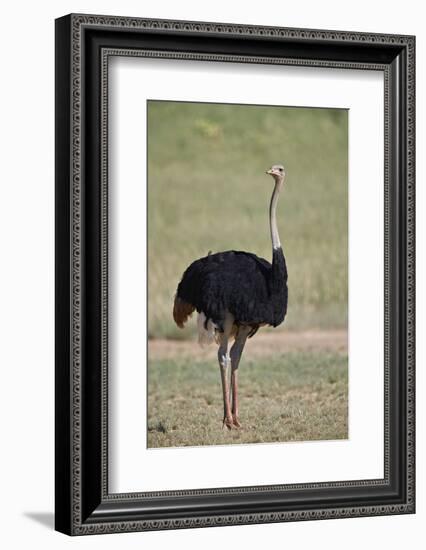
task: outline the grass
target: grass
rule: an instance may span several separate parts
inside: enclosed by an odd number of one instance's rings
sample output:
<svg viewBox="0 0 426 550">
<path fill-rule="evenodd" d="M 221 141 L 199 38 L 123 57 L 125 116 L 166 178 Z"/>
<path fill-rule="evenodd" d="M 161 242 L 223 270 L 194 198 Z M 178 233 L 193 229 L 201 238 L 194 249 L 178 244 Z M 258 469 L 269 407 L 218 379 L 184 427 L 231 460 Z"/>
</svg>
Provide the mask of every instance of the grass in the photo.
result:
<svg viewBox="0 0 426 550">
<path fill-rule="evenodd" d="M 299 351 L 253 360 L 244 357 L 240 370 L 240 418 L 243 429 L 230 431 L 222 429 L 223 409 L 219 369 L 216 361 L 210 360 L 206 362 L 182 357 L 150 360 L 148 384 L 148 447 L 166 447 L 297 441 L 346 439 L 348 435 L 348 419 L 347 354 L 324 351 L 307 352 Z"/>
<path fill-rule="evenodd" d="M 213 251 L 233 249 L 247 250 L 269 259 L 271 255 L 267 210 L 273 182 L 264 172 L 272 163 L 283 162 L 286 168 L 287 178 L 279 204 L 278 223 L 289 270 L 289 305 L 286 326 L 291 329 L 347 327 L 347 163 L 347 111 L 334 109 L 288 108 L 166 102 L 150 101 L 148 108 L 148 329 L 150 338 L 193 338 L 194 325 L 182 332 L 174 325 L 171 314 L 173 299 L 177 285 L 185 268 L 195 259 Z"/>
</svg>

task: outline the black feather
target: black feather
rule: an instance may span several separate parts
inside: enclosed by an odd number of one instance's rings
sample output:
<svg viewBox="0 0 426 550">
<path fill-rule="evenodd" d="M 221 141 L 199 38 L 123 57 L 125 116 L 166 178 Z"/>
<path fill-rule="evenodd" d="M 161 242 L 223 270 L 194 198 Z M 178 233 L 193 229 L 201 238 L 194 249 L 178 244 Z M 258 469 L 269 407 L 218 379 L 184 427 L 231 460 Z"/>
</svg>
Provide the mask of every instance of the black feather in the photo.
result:
<svg viewBox="0 0 426 550">
<path fill-rule="evenodd" d="M 184 273 L 177 289 L 177 296 L 186 302 L 193 305 L 198 312 L 203 312 L 208 320 L 211 319 L 222 332 L 227 311 L 233 315 L 237 325 L 248 325 L 253 327 L 251 336 L 255 333 L 260 325 L 265 324 L 276 326 L 282 323 L 286 315 L 288 298 L 287 279 L 287 269 L 283 252 L 280 248 L 273 251 L 273 259 L 272 263 L 251 253 L 240 251 L 227 251 L 214 254 L 210 254 L 191 263 Z"/>
</svg>

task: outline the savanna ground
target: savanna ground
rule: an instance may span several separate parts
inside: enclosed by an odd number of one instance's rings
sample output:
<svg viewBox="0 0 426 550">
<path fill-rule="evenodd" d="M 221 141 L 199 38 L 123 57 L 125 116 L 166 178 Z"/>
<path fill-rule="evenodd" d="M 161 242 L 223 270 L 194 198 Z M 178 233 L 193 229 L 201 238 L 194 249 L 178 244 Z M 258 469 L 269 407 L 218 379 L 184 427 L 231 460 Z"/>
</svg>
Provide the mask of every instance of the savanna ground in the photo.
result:
<svg viewBox="0 0 426 550">
<path fill-rule="evenodd" d="M 286 108 L 164 102 L 150 101 L 148 110 L 148 447 L 330 439 L 339 439 L 347 437 L 347 182 L 347 111 L 331 109 Z M 268 206 L 273 182 L 264 172 L 272 163 L 284 163 L 287 175 L 278 210 L 278 223 L 289 272 L 289 307 L 284 325 L 276 329 L 261 329 L 247 345 L 242 358 L 239 381 L 241 430 L 222 430 L 222 394 L 215 345 L 201 350 L 196 341 L 196 324 L 193 319 L 183 331 L 174 325 L 171 313 L 176 286 L 185 268 L 195 259 L 212 252 L 231 249 L 251 251 L 270 260 L 271 255 L 268 219 Z"/>
<path fill-rule="evenodd" d="M 333 440 L 347 438 L 348 409 L 347 394 L 347 352 L 346 331 L 327 331 L 327 332 L 269 333 L 256 335 L 258 340 L 248 341 L 245 355 L 240 366 L 240 418 L 242 429 L 229 431 L 222 428 L 223 409 L 220 377 L 216 356 L 216 351 L 213 347 L 199 351 L 194 343 L 161 341 L 153 342 L 149 349 L 148 447 L 158 447 L 318 440 Z"/>
</svg>

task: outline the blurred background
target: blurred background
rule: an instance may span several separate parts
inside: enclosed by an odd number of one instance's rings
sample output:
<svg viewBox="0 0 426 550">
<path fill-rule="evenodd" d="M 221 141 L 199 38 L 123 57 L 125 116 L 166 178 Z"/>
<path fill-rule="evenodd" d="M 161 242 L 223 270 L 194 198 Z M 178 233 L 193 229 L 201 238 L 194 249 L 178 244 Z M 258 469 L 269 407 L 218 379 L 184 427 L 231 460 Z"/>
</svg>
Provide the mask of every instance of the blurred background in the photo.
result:
<svg viewBox="0 0 426 550">
<path fill-rule="evenodd" d="M 287 175 L 278 208 L 278 224 L 289 273 L 289 307 L 285 325 L 286 329 L 327 328 L 341 328 L 347 325 L 348 243 L 348 187 L 347 183 L 348 117 L 346 110 L 334 109 L 272 107 L 150 101 L 148 107 L 148 199 L 149 337 L 154 338 L 193 338 L 194 325 L 183 331 L 176 327 L 171 316 L 174 293 L 184 270 L 192 261 L 209 253 L 232 249 L 249 251 L 271 260 L 271 246 L 268 221 L 268 207 L 274 181 L 264 173 L 273 163 L 284 163 Z"/>
</svg>

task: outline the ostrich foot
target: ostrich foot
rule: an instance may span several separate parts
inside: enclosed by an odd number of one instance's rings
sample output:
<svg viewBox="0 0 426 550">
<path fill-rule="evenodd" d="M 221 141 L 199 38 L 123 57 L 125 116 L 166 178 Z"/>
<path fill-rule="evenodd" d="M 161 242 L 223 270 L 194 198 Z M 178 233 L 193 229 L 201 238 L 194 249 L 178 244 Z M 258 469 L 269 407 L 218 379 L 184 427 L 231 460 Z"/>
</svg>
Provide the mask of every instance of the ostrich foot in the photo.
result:
<svg viewBox="0 0 426 550">
<path fill-rule="evenodd" d="M 234 425 L 232 417 L 226 417 L 226 415 L 223 419 L 223 422 L 222 429 L 226 427 L 229 431 L 230 430 L 234 427 Z"/>
<path fill-rule="evenodd" d="M 242 428 L 242 426 L 237 416 L 235 415 L 233 415 L 233 426 L 238 429 L 241 428 Z"/>
</svg>

